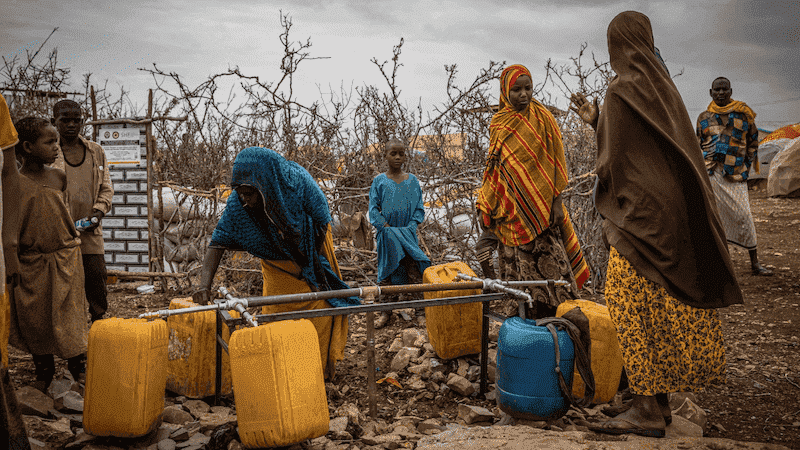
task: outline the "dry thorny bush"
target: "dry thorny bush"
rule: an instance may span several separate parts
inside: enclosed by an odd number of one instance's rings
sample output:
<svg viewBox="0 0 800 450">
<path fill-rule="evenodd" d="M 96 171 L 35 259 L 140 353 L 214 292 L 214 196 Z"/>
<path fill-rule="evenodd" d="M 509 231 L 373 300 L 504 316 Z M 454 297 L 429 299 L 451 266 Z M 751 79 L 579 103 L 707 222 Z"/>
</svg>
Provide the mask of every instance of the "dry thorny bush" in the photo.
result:
<svg viewBox="0 0 800 450">
<path fill-rule="evenodd" d="M 157 141 L 154 166 L 160 206 L 164 204 L 161 188 L 170 187 L 174 202 L 185 206 L 160 222 L 161 239 L 170 227 L 189 228 L 183 239 L 200 258 L 222 208 L 221 193 L 230 178 L 230 168 L 237 152 L 250 146 L 270 147 L 309 170 L 328 197 L 335 228 L 345 216 L 368 209 L 368 193 L 372 178 L 384 170 L 383 143 L 394 137 L 406 142 L 412 150 L 407 169 L 422 181 L 427 220 L 417 229 L 421 245 L 434 264 L 460 259 L 477 268 L 473 245 L 479 232 L 475 211 L 476 189 L 480 186 L 489 144 L 488 128 L 498 95 L 497 81 L 505 63 L 491 61 L 468 85 L 460 85 L 457 65 L 445 65 L 447 101 L 426 113 L 420 103 L 410 106 L 404 102 L 397 82 L 403 39 L 394 47 L 390 61 L 371 60 L 386 82 L 384 87 L 368 85 L 322 94 L 310 105 L 299 100 L 294 79 L 304 61 L 311 60 L 311 41 L 291 41 L 291 18 L 281 13 L 283 57 L 279 61 L 280 77 L 268 80 L 241 72 L 238 66 L 212 76 L 193 88 L 177 73 L 163 71 L 156 65 L 145 70 L 151 74 L 155 83 L 154 116 L 188 116 L 185 122 L 153 121 Z M 593 206 L 591 195 L 596 149 L 593 131 L 573 113 L 552 108 L 561 127 L 571 182 L 563 195 L 593 274 L 592 287 L 603 288 L 607 255 L 599 231 L 600 220 Z M 545 80 L 537 84 L 534 95 L 545 103 L 553 104 L 546 88 L 558 88 L 566 97 L 572 92 L 569 83 L 588 96 L 602 96 L 611 74 L 608 64 L 595 61 L 584 65 L 585 44 L 569 64 L 557 66 L 547 61 Z M 70 71 L 57 68 L 55 49 L 46 65 L 34 66 L 30 53 L 24 70 L 17 61 L 5 61 L 6 86 L 24 83 L 30 88 L 60 91 Z M 374 283 L 376 252 L 353 247 L 340 230 L 337 257 L 349 282 Z M 229 252 L 219 281 L 243 293 L 260 293 L 260 279 L 255 261 L 247 255 Z M 120 117 L 134 109 L 124 89 L 116 102 L 104 90 L 99 90 L 99 117 Z M 27 73 L 48 73 L 49 81 L 31 85 Z M 172 264 L 172 270 L 195 271 L 199 261 Z M 53 106 L 51 98 L 46 108 L 34 109 L 39 113 Z M 89 74 L 83 81 L 88 93 Z M 164 253 L 177 251 L 168 245 Z M 82 103 L 89 110 L 88 97 Z"/>
</svg>

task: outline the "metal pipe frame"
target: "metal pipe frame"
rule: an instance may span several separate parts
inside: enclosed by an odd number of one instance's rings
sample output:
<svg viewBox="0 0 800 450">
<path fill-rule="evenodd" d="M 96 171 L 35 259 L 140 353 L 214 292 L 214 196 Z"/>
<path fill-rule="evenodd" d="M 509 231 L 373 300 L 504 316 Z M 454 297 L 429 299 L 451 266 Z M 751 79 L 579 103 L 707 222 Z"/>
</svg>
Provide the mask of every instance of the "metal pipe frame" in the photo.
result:
<svg viewBox="0 0 800 450">
<path fill-rule="evenodd" d="M 419 308 L 498 300 L 509 294 L 525 300 L 528 304 L 532 304 L 532 298 L 525 292 L 511 287 L 541 286 L 550 288 L 570 283 L 560 280 L 540 280 L 506 281 L 478 278 L 459 273 L 460 282 L 390 286 L 372 286 L 329 291 L 244 298 L 236 298 L 223 287 L 218 288 L 227 301 L 215 300 L 213 305 L 209 305 L 145 313 L 138 317 L 168 317 L 175 314 L 183 314 L 216 309 L 215 390 L 215 405 L 220 405 L 221 381 L 221 351 L 229 351 L 222 337 L 222 321 L 230 328 L 240 325 L 257 326 L 261 323 L 308 318 L 366 313 L 367 378 L 370 416 L 377 420 L 377 410 L 375 385 L 374 312 L 408 308 Z M 252 316 L 245 308 L 259 306 L 302 302 L 314 300 L 348 297 L 355 296 L 366 299 L 366 304 L 355 306 L 286 312 Z M 383 294 L 408 293 L 473 289 L 479 288 L 493 290 L 500 293 L 387 303 L 374 303 L 375 298 Z M 485 395 L 488 390 L 488 333 L 490 320 L 502 322 L 507 319 L 483 306 L 482 310 L 480 394 Z M 226 312 L 232 309 L 239 311 L 242 318 L 234 318 Z M 518 303 L 520 317 L 525 317 L 524 302 Z"/>
<path fill-rule="evenodd" d="M 453 290 L 478 289 L 491 289 L 498 290 L 502 288 L 507 289 L 512 286 L 531 286 L 546 287 L 550 285 L 561 285 L 569 283 L 563 281 L 541 280 L 503 282 L 499 280 L 483 279 L 474 278 L 475 281 L 467 281 L 437 284 L 422 284 L 391 286 L 372 286 L 329 291 L 242 298 L 232 297 L 224 287 L 220 287 L 219 291 L 227 298 L 227 302 L 216 302 L 211 305 L 203 305 L 187 308 L 161 310 L 140 314 L 138 318 L 153 318 L 158 317 L 165 318 L 174 315 L 213 310 L 239 310 L 237 304 L 241 304 L 241 308 L 322 300 L 355 296 L 362 298 L 366 298 L 371 295 L 376 298 L 387 294 L 411 293 Z M 514 294 L 510 291 L 505 291 Z"/>
<path fill-rule="evenodd" d="M 410 308 L 416 309 L 425 307 L 480 302 L 484 303 L 504 298 L 503 292 L 477 295 L 452 297 L 429 300 L 418 300 L 388 303 L 370 303 L 363 305 L 258 315 L 252 318 L 258 323 L 267 323 L 285 320 L 366 313 L 367 384 L 370 416 L 377 420 L 377 407 L 375 383 L 374 312 Z M 222 370 L 221 354 L 224 342 L 221 333 L 223 321 L 230 328 L 248 323 L 247 319 L 231 317 L 227 312 L 228 308 L 218 307 L 216 315 L 217 325 L 215 381 L 215 389 L 214 402 L 216 406 L 220 404 Z M 497 316 L 486 307 L 482 307 L 483 315 L 481 335 L 481 367 L 479 393 L 484 396 L 488 391 L 488 335 L 490 319 L 497 320 Z M 227 305 L 231 300 L 226 301 L 218 301 L 217 305 Z M 367 302 L 373 302 L 374 294 L 367 297 Z M 465 283 L 450 283 L 462 285 L 458 289 L 464 289 Z M 227 346 L 223 350 L 228 351 Z M 440 288 L 434 290 L 444 290 Z"/>
</svg>

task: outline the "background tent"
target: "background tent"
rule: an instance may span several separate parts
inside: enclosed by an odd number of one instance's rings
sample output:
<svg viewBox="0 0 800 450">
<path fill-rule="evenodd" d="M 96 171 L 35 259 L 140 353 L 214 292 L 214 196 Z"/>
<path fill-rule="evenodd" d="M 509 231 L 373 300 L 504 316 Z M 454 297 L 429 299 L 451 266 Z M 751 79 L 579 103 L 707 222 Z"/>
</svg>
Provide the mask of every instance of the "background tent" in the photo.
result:
<svg viewBox="0 0 800 450">
<path fill-rule="evenodd" d="M 793 139 L 800 137 L 800 123 L 783 127 L 770 133 L 760 141 L 759 145 L 758 156 L 760 166 L 760 173 L 751 172 L 749 178 L 754 179 L 762 179 L 767 178 L 771 168 L 772 161 L 776 155 L 787 147 Z M 758 130 L 760 135 L 762 130 Z"/>
<path fill-rule="evenodd" d="M 786 147 L 781 150 L 772 160 L 768 178 L 767 192 L 770 197 L 787 196 L 800 196 L 800 137 L 788 141 Z"/>
</svg>

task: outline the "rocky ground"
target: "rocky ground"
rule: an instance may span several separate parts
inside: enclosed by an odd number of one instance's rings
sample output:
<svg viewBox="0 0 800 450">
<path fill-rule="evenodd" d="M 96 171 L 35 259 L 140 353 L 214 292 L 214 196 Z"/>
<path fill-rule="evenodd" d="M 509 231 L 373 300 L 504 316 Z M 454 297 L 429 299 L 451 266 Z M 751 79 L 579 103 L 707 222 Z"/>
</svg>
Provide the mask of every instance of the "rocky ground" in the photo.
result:
<svg viewBox="0 0 800 450">
<path fill-rule="evenodd" d="M 423 312 L 398 311 L 390 324 L 376 333 L 378 377 L 378 418 L 370 419 L 366 391 L 366 357 L 364 316 L 352 317 L 345 359 L 337 365 L 336 377 L 326 383 L 331 422 L 329 434 L 291 446 L 295 449 L 465 449 L 490 448 L 626 449 L 641 448 L 684 449 L 787 448 L 800 449 L 800 352 L 800 199 L 769 199 L 758 187 L 750 192 L 762 263 L 776 271 L 772 278 L 750 276 L 746 252 L 734 251 L 732 255 L 747 304 L 721 310 L 726 341 L 729 383 L 694 396 L 676 395 L 672 403 L 676 417 L 665 439 L 603 436 L 587 430 L 585 423 L 602 417 L 603 404 L 587 410 L 585 415 L 574 409 L 557 421 L 539 422 L 515 420 L 498 410 L 492 391 L 484 398 L 477 394 L 478 358 L 472 356 L 444 362 L 436 357 L 427 341 Z M 56 448 L 87 449 L 123 448 L 157 450 L 236 449 L 241 446 L 236 430 L 236 407 L 233 397 L 225 397 L 221 406 L 211 406 L 212 399 L 192 400 L 167 392 L 162 425 L 150 435 L 140 439 L 98 438 L 86 435 L 82 429 L 83 387 L 70 381 L 64 362 L 60 363 L 56 380 L 47 396 L 32 388 L 33 368 L 29 355 L 11 350 L 11 374 L 25 409 L 25 419 L 34 449 Z M 110 315 L 132 318 L 142 312 L 167 308 L 169 295 L 136 293 L 141 282 L 111 285 Z M 492 326 L 489 363 L 495 363 L 497 325 Z"/>
</svg>

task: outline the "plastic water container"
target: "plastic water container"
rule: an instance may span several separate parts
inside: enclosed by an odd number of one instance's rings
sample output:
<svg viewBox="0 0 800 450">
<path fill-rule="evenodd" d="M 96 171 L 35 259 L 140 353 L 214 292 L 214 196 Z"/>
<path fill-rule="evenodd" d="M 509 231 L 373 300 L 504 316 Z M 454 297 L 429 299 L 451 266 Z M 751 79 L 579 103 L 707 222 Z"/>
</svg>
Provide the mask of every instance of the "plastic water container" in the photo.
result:
<svg viewBox="0 0 800 450">
<path fill-rule="evenodd" d="M 291 261 L 270 261 L 268 265 L 262 261 L 263 296 L 305 293 L 312 292 L 310 286 L 303 280 L 299 280 L 288 273 L 300 274 L 296 264 Z M 341 324 L 341 320 L 347 320 L 345 315 L 338 318 L 328 317 L 319 317 L 307 319 L 315 326 L 323 368 L 329 367 L 329 356 L 332 352 L 331 346 L 332 338 L 344 330 L 344 335 L 339 342 L 346 341 L 346 334 L 347 324 L 337 327 L 335 323 Z M 266 314 L 330 308 L 330 304 L 325 300 L 312 300 L 310 301 L 262 306 L 261 313 Z M 344 348 L 342 343 L 339 352 Z M 276 269 L 273 265 L 282 269 Z"/>
<path fill-rule="evenodd" d="M 480 353 L 481 348 L 482 302 L 425 307 L 426 324 L 429 340 L 439 358 L 446 359 L 456 358 L 461 356 Z M 474 277 L 475 273 L 463 262 L 459 261 L 428 267 L 423 274 L 423 282 L 434 284 L 449 283 L 454 282 L 459 272 Z M 478 295 L 482 292 L 479 288 L 455 291 L 436 291 L 424 293 L 424 299 L 435 299 L 459 296 Z"/>
<path fill-rule="evenodd" d="M 166 388 L 175 393 L 192 398 L 202 398 L 214 395 L 215 387 L 216 349 L 215 345 L 216 323 L 214 310 L 170 316 L 167 320 L 169 339 Z M 229 357 L 227 352 L 222 351 L 222 373 L 221 394 L 226 395 L 232 392 Z M 198 306 L 189 298 L 177 298 L 170 301 L 169 310 Z M 225 342 L 229 342 L 230 334 L 228 327 L 223 323 L 222 336 Z M 232 316 L 238 317 L 239 313 L 235 311 L 228 311 Z"/>
<path fill-rule="evenodd" d="M 167 324 L 162 320 L 129 319 L 112 318 L 96 321 L 89 332 L 83 423 L 84 430 L 89 434 L 97 436 L 134 437 L 146 435 L 159 425 L 164 407 L 168 343 Z"/>
<path fill-rule="evenodd" d="M 296 320 L 275 322 L 253 328 L 245 328 L 233 332 L 230 343 L 231 370 L 241 444 L 248 448 L 276 447 L 290 445 L 324 435 L 329 431 L 329 414 L 316 331 L 309 320 Z"/>
<path fill-rule="evenodd" d="M 499 408 L 511 416 L 532 420 L 544 420 L 553 419 L 563 416 L 569 408 L 569 403 L 562 394 L 555 369 L 554 341 L 550 332 L 546 327 L 534 325 L 536 321 L 513 317 L 506 320 L 500 328 L 498 340 L 497 369 L 496 379 Z M 574 347 L 566 331 L 557 331 L 560 353 L 560 369 L 568 385 L 571 381 L 574 365 Z"/>
<path fill-rule="evenodd" d="M 621 349 L 617 338 L 616 329 L 611 320 L 607 307 L 591 301 L 577 299 L 565 301 L 557 309 L 556 316 L 560 317 L 577 307 L 588 319 L 591 342 L 590 356 L 591 360 L 591 366 L 595 382 L 595 395 L 592 403 L 596 404 L 609 402 L 617 392 L 623 367 L 623 363 Z M 583 398 L 585 386 L 582 379 L 576 370 L 574 374 L 573 395 L 577 398 Z"/>
</svg>

